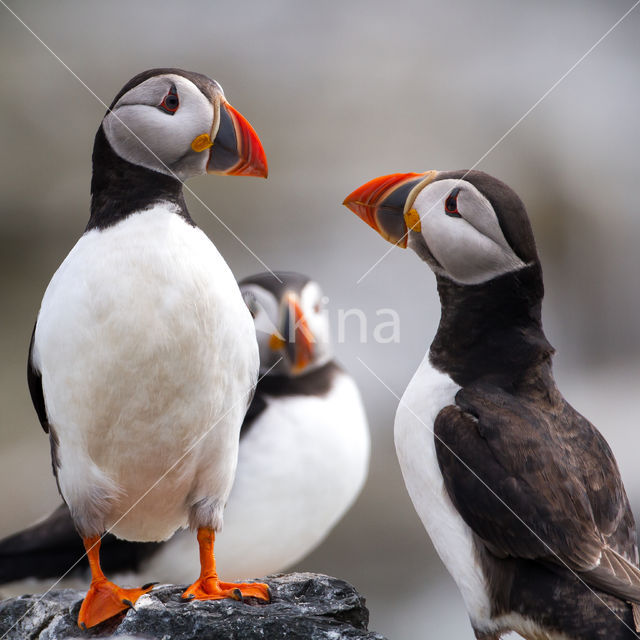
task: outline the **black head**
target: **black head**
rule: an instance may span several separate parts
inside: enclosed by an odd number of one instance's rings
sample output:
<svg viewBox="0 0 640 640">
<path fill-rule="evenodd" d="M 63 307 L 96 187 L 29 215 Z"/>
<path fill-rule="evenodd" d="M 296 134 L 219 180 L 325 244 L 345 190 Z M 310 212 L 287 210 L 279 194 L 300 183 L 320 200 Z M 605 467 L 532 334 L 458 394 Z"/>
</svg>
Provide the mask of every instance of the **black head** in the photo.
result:
<svg viewBox="0 0 640 640">
<path fill-rule="evenodd" d="M 93 154 L 92 213 L 89 228 L 107 226 L 134 211 L 146 208 L 159 201 L 169 201 L 183 208 L 181 190 L 183 181 L 193 176 L 206 173 L 229 175 L 253 175 L 267 177 L 266 156 L 257 135 L 245 118 L 228 103 L 219 84 L 203 75 L 178 69 L 152 69 L 136 75 L 120 90 L 107 111 L 96 135 Z"/>
<path fill-rule="evenodd" d="M 434 171 L 418 174 L 395 174 L 370 181 L 348 196 L 345 204 L 377 230 L 387 239 L 401 246 L 411 248 L 430 265 L 437 275 L 448 277 L 460 284 L 477 284 L 539 262 L 531 226 L 524 206 L 517 194 L 501 181 L 483 172 L 462 170 L 444 172 Z"/>
</svg>

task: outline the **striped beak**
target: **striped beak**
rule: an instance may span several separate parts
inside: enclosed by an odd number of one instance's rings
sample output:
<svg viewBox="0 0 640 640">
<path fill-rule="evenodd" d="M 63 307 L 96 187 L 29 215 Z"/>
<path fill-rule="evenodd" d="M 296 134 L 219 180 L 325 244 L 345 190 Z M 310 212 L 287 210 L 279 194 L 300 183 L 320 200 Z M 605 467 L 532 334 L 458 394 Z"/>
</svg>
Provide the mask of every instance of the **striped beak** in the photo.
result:
<svg viewBox="0 0 640 640">
<path fill-rule="evenodd" d="M 210 155 L 207 165 L 207 173 L 230 175 L 267 177 L 268 172 L 266 155 L 259 138 L 250 123 L 234 108 L 222 98 L 219 108 L 219 126 L 213 139 L 205 140 L 198 142 L 198 138 L 191 144 L 195 151 L 198 145 L 204 145 L 210 149 Z"/>
<path fill-rule="evenodd" d="M 290 293 L 287 297 L 286 302 L 286 306 L 284 330 L 285 345 L 294 373 L 299 373 L 305 369 L 311 362 L 314 356 L 315 342 L 315 338 L 309 327 L 305 316 L 300 305 L 299 299 L 296 294 Z"/>
<path fill-rule="evenodd" d="M 369 181 L 348 195 L 343 204 L 351 210 L 389 242 L 403 248 L 407 247 L 408 230 L 420 231 L 420 219 L 416 211 L 412 207 L 414 201 L 420 191 L 435 179 L 438 171 L 428 171 L 423 173 L 399 173 L 382 176 Z"/>
</svg>

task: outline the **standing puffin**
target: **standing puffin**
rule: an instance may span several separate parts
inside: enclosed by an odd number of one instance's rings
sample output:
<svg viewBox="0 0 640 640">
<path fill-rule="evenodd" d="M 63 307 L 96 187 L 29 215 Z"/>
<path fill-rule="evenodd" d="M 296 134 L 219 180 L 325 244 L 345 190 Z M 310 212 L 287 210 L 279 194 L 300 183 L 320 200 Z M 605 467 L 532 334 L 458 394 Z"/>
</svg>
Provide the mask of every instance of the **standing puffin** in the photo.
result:
<svg viewBox="0 0 640 640">
<path fill-rule="evenodd" d="M 236 476 L 225 512 L 224 530 L 217 540 L 216 555 L 232 577 L 262 576 L 284 570 L 315 549 L 356 499 L 366 479 L 370 447 L 368 427 L 360 395 L 352 378 L 332 359 L 328 318 L 319 284 L 304 275 L 290 272 L 274 272 L 280 282 L 271 274 L 259 274 L 244 279 L 239 287 L 254 319 L 261 359 L 261 377 L 242 427 Z M 83 553 L 66 504 L 61 506 L 45 520 L 0 542 L 0 584 L 27 578 L 56 578 L 69 569 Z M 185 531 L 162 543 L 132 543 L 107 534 L 102 545 L 103 566 L 110 572 L 135 572 L 139 578 L 179 583 L 186 582 L 199 565 L 191 535 Z M 87 567 L 86 561 L 77 566 L 83 574 Z"/>
<path fill-rule="evenodd" d="M 477 639 L 496 640 L 509 630 L 531 639 L 634 639 L 635 607 L 640 601 L 640 574 L 634 520 L 614 456 L 600 432 L 563 399 L 552 378 L 552 349 L 543 332 L 541 320 L 542 274 L 530 223 L 521 200 L 506 184 L 478 170 L 423 173 L 395 174 L 371 180 L 348 196 L 344 204 L 392 243 L 413 249 L 435 273 L 442 311 L 435 339 L 404 394 L 395 417 L 395 442 L 407 489 L 432 542 L 460 590 Z"/>
<path fill-rule="evenodd" d="M 227 103 L 220 85 L 205 76 L 176 69 L 153 69 L 135 76 L 118 93 L 99 126 L 94 143 L 91 211 L 87 229 L 54 275 L 44 295 L 30 345 L 28 364 L 29 389 L 41 424 L 50 437 L 53 467 L 59 489 L 87 552 L 93 579 L 77 619 L 80 627 L 90 627 L 131 606 L 151 586 L 124 590 L 105 578 L 99 562 L 100 539 L 106 530 L 128 540 L 155 541 L 166 539 L 185 524 L 197 530 L 201 564 L 200 578 L 182 595 L 186 599 L 213 599 L 248 595 L 269 600 L 267 585 L 223 583 L 217 579 L 213 550 L 215 532 L 221 528 L 224 507 L 234 479 L 240 427 L 257 378 L 258 352 L 252 321 L 230 269 L 206 235 L 195 224 L 185 207 L 181 182 L 192 176 L 207 173 L 267 176 L 266 159 L 260 141 L 248 122 Z"/>
</svg>

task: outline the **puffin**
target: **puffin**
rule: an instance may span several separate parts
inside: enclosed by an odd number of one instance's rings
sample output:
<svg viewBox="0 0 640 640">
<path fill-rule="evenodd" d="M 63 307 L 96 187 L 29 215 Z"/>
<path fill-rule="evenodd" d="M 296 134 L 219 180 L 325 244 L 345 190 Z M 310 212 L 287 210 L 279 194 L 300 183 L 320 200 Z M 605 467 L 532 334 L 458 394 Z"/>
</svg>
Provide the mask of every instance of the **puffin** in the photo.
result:
<svg viewBox="0 0 640 640">
<path fill-rule="evenodd" d="M 83 234 L 53 276 L 45 292 L 30 343 L 28 361 L 28 385 L 39 420 L 50 440 L 52 465 L 58 487 L 85 548 L 91 572 L 91 583 L 77 618 L 80 628 L 92 627 L 130 607 L 153 586 L 122 588 L 106 578 L 100 564 L 100 539 L 107 530 L 120 538 L 147 542 L 164 540 L 186 524 L 197 533 L 201 571 L 197 580 L 182 594 L 185 600 L 253 597 L 269 601 L 268 585 L 226 583 L 218 578 L 214 555 L 215 532 L 222 528 L 224 506 L 232 486 L 237 460 L 239 431 L 258 376 L 259 356 L 252 320 L 232 273 L 215 246 L 190 217 L 182 194 L 184 180 L 203 173 L 267 177 L 267 162 L 261 142 L 248 121 L 228 103 L 220 85 L 203 74 L 162 67 L 137 74 L 118 92 L 98 128 L 93 148 L 90 216 Z"/>
<path fill-rule="evenodd" d="M 544 334 L 541 317 L 543 277 L 532 229 L 523 202 L 509 186 L 484 172 L 472 170 L 390 174 L 373 179 L 352 192 L 343 203 L 393 245 L 413 250 L 435 275 L 442 313 L 434 340 L 399 402 L 394 425 L 395 445 L 407 490 L 438 554 L 458 586 L 477 640 L 497 640 L 511 630 L 528 639 L 608 639 L 637 638 L 640 580 L 635 524 L 614 454 L 599 431 L 564 399 L 553 378 L 552 364 L 553 349 Z M 408 277 L 414 289 L 416 276 Z"/>
<path fill-rule="evenodd" d="M 366 481 L 370 450 L 370 436 L 362 399 L 354 380 L 333 358 L 325 299 L 319 283 L 297 272 L 278 271 L 250 276 L 239 282 L 242 295 L 253 318 L 260 355 L 260 378 L 242 426 L 235 481 L 225 510 L 224 529 L 217 540 L 216 555 L 233 578 L 268 575 L 285 570 L 316 548 L 353 504 Z M 82 548 L 67 506 L 63 504 L 44 520 L 0 541 L 0 583 L 60 577 L 82 556 Z M 184 583 L 198 568 L 198 555 L 190 533 L 184 529 L 165 542 L 131 542 L 107 533 L 102 542 L 102 565 L 109 572 L 146 581 Z M 72 572 L 74 582 L 89 569 L 85 559 Z"/>
</svg>

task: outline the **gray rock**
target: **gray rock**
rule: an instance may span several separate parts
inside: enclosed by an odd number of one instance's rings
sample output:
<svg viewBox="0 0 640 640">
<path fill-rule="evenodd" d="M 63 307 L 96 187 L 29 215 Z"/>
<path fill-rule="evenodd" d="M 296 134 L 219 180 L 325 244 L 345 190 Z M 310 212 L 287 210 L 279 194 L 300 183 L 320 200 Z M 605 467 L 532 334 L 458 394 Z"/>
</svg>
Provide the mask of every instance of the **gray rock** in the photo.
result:
<svg viewBox="0 0 640 640">
<path fill-rule="evenodd" d="M 66 640 L 70 638 L 100 638 L 172 640 L 267 640 L 271 639 L 284 640 L 385 640 L 381 635 L 367 631 L 368 615 L 364 599 L 348 582 L 319 574 L 296 573 L 265 578 L 272 591 L 272 603 L 266 604 L 230 600 L 185 602 L 180 598 L 185 586 L 161 585 L 137 601 L 135 610 L 130 610 L 87 631 L 82 631 L 77 627 L 76 620 L 84 594 L 71 589 L 52 591 L 44 595 L 27 595 L 0 602 L 0 637 L 4 640 Z"/>
</svg>

